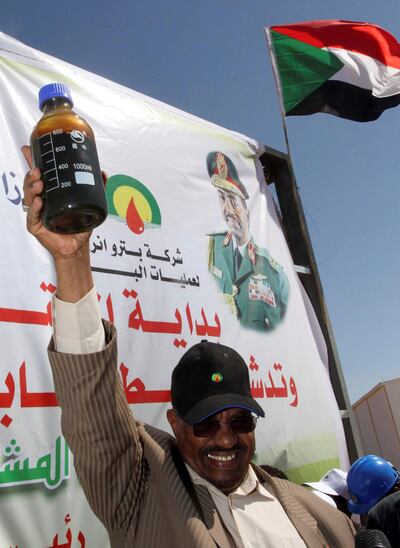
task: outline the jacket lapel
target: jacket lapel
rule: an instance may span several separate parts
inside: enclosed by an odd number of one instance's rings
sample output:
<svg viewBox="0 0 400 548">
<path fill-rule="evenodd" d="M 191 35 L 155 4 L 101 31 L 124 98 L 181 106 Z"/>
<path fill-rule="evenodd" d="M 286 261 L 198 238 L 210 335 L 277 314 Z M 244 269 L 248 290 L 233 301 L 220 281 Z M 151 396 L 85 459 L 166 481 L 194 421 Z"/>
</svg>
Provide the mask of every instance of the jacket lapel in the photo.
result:
<svg viewBox="0 0 400 548">
<path fill-rule="evenodd" d="M 327 545 L 320 533 L 317 521 L 305 507 L 296 500 L 296 495 L 295 486 L 291 484 L 294 488 L 288 488 L 288 482 L 271 476 L 252 463 L 252 466 L 256 473 L 260 482 L 264 484 L 265 488 L 273 493 L 279 501 L 291 521 L 308 548 L 320 548 Z"/>
<path fill-rule="evenodd" d="M 286 512 L 287 515 L 302 538 L 308 548 L 320 548 L 325 545 L 324 540 L 320 534 L 317 521 L 305 507 L 297 502 L 294 493 L 286 492 L 278 488 L 276 491 L 278 499 Z"/>
<path fill-rule="evenodd" d="M 184 486 L 184 492 L 188 494 L 201 520 L 205 525 L 209 533 L 219 548 L 236 548 L 232 538 L 224 528 L 218 514 L 211 496 L 205 486 L 194 484 L 191 479 L 189 474 L 176 446 L 172 443 L 171 451 L 171 455 L 178 473 Z"/>
<path fill-rule="evenodd" d="M 225 265 L 224 271 L 226 276 L 226 280 L 229 285 L 232 285 L 235 277 L 234 272 L 234 263 L 233 244 L 231 239 L 227 245 L 223 245 L 222 250 L 222 257 L 224 261 Z"/>
<path fill-rule="evenodd" d="M 234 248 L 232 238 L 228 244 L 223 246 L 222 251 L 222 256 L 225 263 L 225 272 L 227 276 L 227 281 L 230 286 L 234 283 L 237 284 L 241 282 L 253 272 L 253 267 L 250 259 L 248 254 L 248 250 L 246 250 L 246 253 L 242 260 L 239 271 L 236 277 L 235 273 L 234 254 Z"/>
<path fill-rule="evenodd" d="M 218 547 L 223 548 L 233 548 L 235 545 L 232 538 L 223 526 L 220 519 L 211 496 L 205 486 L 201 485 L 195 485 L 195 488 L 202 512 L 205 524 L 211 535 Z"/>
<path fill-rule="evenodd" d="M 236 281 L 240 283 L 253 272 L 253 268 L 247 252 L 246 255 L 242 258 L 242 262 L 240 267 Z"/>
</svg>

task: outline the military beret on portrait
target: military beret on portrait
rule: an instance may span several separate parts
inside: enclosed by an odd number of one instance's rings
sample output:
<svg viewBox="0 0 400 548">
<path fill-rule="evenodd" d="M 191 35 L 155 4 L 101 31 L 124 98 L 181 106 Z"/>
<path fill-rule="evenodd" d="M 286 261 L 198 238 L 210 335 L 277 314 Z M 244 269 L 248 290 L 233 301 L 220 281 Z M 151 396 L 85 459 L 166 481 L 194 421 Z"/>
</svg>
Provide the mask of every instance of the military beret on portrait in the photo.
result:
<svg viewBox="0 0 400 548">
<path fill-rule="evenodd" d="M 236 167 L 230 158 L 220 151 L 213 151 L 207 154 L 207 165 L 208 173 L 211 178 L 211 183 L 216 187 L 234 193 L 246 201 L 249 197 L 247 191 L 243 183 L 240 181 Z"/>
</svg>

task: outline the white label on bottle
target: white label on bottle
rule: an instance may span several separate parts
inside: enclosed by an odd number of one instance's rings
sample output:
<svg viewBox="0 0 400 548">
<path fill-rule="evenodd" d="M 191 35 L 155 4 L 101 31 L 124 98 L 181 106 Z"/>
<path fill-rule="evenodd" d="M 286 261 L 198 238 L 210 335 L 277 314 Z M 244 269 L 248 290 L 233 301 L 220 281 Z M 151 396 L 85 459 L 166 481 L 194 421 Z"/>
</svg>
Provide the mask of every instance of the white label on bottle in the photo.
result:
<svg viewBox="0 0 400 548">
<path fill-rule="evenodd" d="M 95 185 L 95 181 L 92 173 L 80 171 L 75 171 L 75 180 L 77 184 L 94 185 Z"/>
</svg>

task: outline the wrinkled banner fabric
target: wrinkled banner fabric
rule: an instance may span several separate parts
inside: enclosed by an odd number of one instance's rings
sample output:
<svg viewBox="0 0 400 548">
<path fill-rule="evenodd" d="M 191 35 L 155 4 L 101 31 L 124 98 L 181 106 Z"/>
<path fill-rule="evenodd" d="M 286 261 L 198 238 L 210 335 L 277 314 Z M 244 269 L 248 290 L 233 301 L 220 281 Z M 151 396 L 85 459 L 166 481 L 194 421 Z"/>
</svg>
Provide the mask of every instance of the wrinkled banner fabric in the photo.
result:
<svg viewBox="0 0 400 548">
<path fill-rule="evenodd" d="M 107 197 L 110 215 L 105 223 L 92 232 L 91 259 L 102 315 L 116 324 L 119 334 L 119 368 L 129 404 L 138 418 L 168 430 L 165 413 L 170 404 L 170 380 L 172 368 L 189 346 L 204 339 L 236 347 L 248 364 L 253 394 L 267 414 L 258 424 L 255 462 L 277 465 L 296 481 L 317 480 L 330 467 L 348 467 L 340 417 L 328 377 L 326 349 L 312 309 L 297 277 L 258 158 L 264 147 L 253 140 L 193 116 L 28 47 L 0 33 L 0 202 L 2 223 L 0 309 L 1 370 L 0 375 L 0 546 L 39 547 L 60 545 L 108 547 L 107 534 L 90 509 L 74 473 L 72 456 L 60 430 L 60 412 L 54 392 L 46 350 L 52 330 L 51 297 L 56 290 L 54 269 L 48 253 L 26 231 L 21 202 L 23 178 L 27 169 L 20 150 L 40 116 L 36 96 L 41 85 L 61 81 L 70 86 L 76 109 L 94 128 L 101 165 L 109 176 Z M 251 235 L 243 280 L 231 282 L 232 243 L 219 202 L 220 183 L 246 189 Z"/>
</svg>

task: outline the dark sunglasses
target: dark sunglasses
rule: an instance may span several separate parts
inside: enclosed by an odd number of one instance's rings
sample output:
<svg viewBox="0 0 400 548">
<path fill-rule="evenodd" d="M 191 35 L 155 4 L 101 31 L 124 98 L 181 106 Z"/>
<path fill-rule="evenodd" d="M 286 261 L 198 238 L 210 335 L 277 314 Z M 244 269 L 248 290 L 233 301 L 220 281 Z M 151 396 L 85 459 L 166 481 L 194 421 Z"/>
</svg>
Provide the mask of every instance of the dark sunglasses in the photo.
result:
<svg viewBox="0 0 400 548">
<path fill-rule="evenodd" d="M 228 425 L 237 435 L 244 434 L 254 431 L 258 417 L 251 414 L 243 414 L 241 415 L 233 416 L 229 422 L 224 422 L 214 417 L 194 424 L 192 425 L 193 433 L 196 437 L 207 438 L 215 436 L 222 425 Z"/>
</svg>

